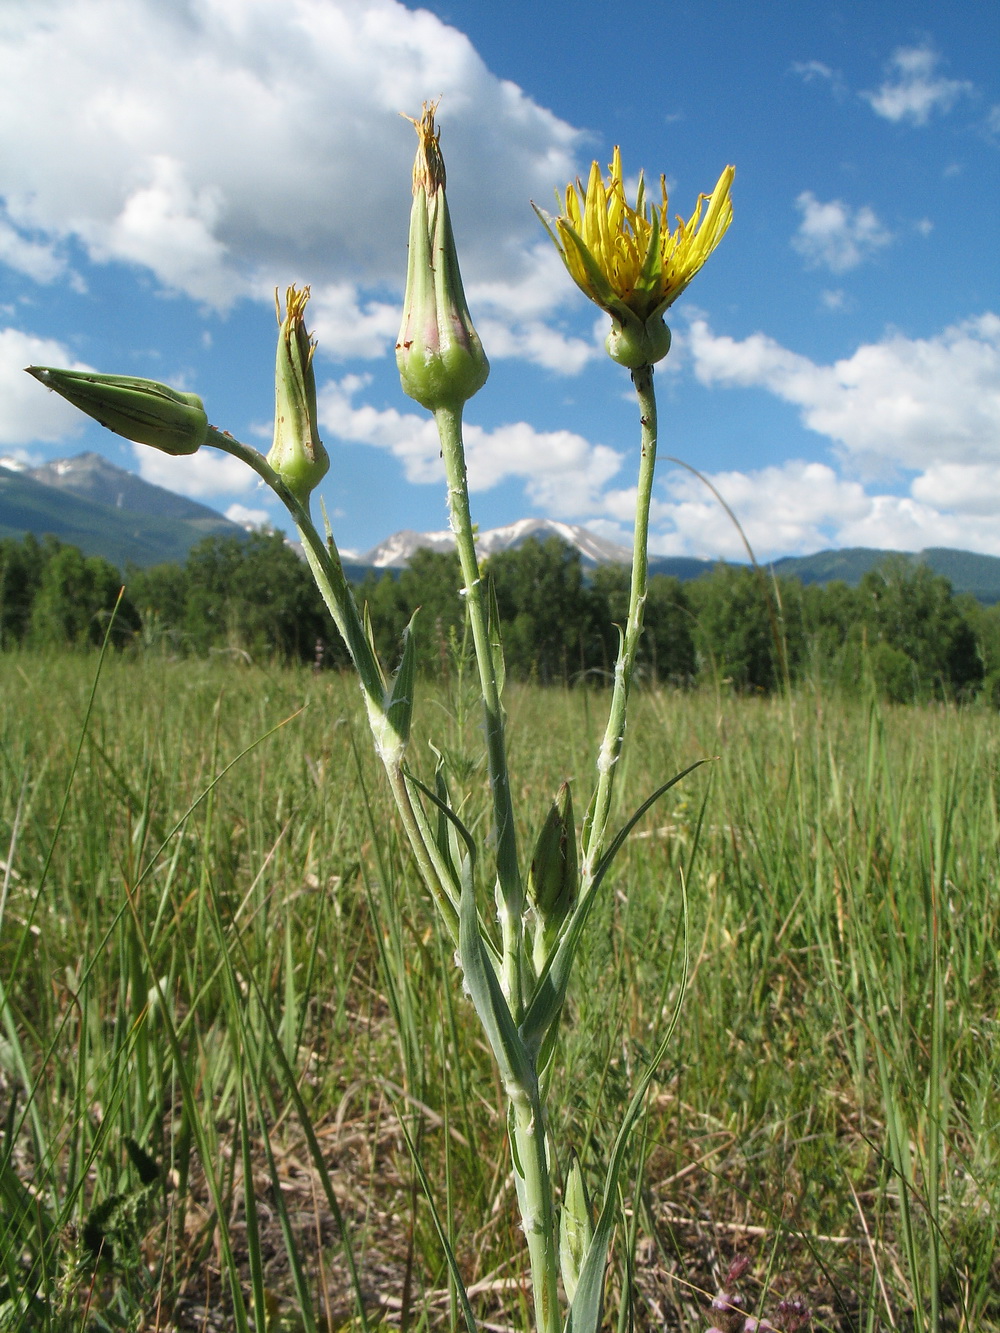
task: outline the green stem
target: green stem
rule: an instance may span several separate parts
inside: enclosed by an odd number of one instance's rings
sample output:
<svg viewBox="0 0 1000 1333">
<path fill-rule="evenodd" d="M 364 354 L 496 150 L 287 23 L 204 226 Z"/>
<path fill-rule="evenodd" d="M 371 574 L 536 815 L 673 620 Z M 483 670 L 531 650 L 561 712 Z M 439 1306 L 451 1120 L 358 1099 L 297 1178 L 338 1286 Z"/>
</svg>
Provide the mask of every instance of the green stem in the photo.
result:
<svg viewBox="0 0 1000 1333">
<path fill-rule="evenodd" d="M 432 896 L 454 941 L 458 936 L 458 916 L 454 901 L 454 889 L 440 862 L 436 847 L 417 814 L 402 770 L 403 745 L 387 722 L 384 705 L 385 679 L 366 632 L 333 539 L 325 543 L 319 536 L 308 511 L 258 451 L 211 427 L 208 443 L 243 461 L 265 481 L 286 507 L 299 534 L 313 577 L 358 671 L 376 749 L 383 762 L 397 808 L 421 876 Z"/>
<path fill-rule="evenodd" d="M 506 754 L 504 716 L 471 518 L 462 430 L 462 408 L 439 408 L 435 413 L 446 473 L 451 527 L 456 540 L 483 699 L 488 763 L 493 806 L 497 876 L 497 910 L 501 928 L 502 960 L 501 983 L 516 1023 L 523 1013 L 522 972 L 524 896 L 517 856 L 515 829 Z"/>
<path fill-rule="evenodd" d="M 584 886 L 588 885 L 604 851 L 615 776 L 624 741 L 627 706 L 638 645 L 641 637 L 647 590 L 648 560 L 648 523 L 657 445 L 657 419 L 652 366 L 643 366 L 631 372 L 640 408 L 641 448 L 635 519 L 629 610 L 615 669 L 612 697 L 608 720 L 597 763 L 598 782 L 584 832 L 585 853 L 582 877 Z"/>
<path fill-rule="evenodd" d="M 521 1021 L 524 1009 L 523 940 L 524 893 L 518 864 L 513 811 L 506 754 L 504 713 L 471 519 L 463 441 L 461 409 L 444 408 L 435 412 L 446 472 L 450 517 L 460 562 L 483 699 L 496 844 L 497 908 L 501 929 L 502 958 L 500 980 L 516 1024 Z M 509 1088 L 509 1132 L 514 1155 L 517 1195 L 529 1256 L 537 1333 L 560 1333 L 561 1322 L 558 1293 L 558 1239 L 547 1152 L 544 1114 L 536 1079 L 532 1088 Z"/>
<path fill-rule="evenodd" d="M 516 1159 L 514 1172 L 518 1202 L 530 1261 L 537 1333 L 560 1333 L 561 1323 L 558 1289 L 558 1236 L 550 1180 L 543 1112 L 537 1088 L 532 1096 L 512 1100 L 509 1118 L 509 1130 Z"/>
</svg>

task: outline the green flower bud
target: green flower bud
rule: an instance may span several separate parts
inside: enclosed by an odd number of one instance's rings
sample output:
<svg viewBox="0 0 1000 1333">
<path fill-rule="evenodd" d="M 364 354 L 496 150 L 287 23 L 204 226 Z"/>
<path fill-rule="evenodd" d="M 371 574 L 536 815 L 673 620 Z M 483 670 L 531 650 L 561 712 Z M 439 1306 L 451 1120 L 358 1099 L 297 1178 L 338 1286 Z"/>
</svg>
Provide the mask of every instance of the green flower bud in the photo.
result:
<svg viewBox="0 0 1000 1333">
<path fill-rule="evenodd" d="M 577 901 L 579 885 L 575 829 L 571 791 L 565 782 L 550 809 L 537 839 L 528 876 L 527 897 L 535 913 L 535 926 L 533 942 L 533 959 L 536 971 L 540 972 L 557 940 L 561 925 Z"/>
<path fill-rule="evenodd" d="M 410 222 L 407 279 L 402 323 L 395 352 L 403 391 L 430 411 L 446 408 L 458 409 L 485 384 L 490 366 L 471 319 L 464 292 L 445 193 L 445 170 L 434 120 L 435 104 L 425 104 L 421 119 L 413 122 L 420 140 L 413 170 L 413 200 Z"/>
<path fill-rule="evenodd" d="M 590 1205 L 579 1161 L 574 1153 L 566 1180 L 560 1223 L 559 1249 L 560 1267 L 567 1299 L 571 1304 L 575 1294 L 581 1269 L 592 1240 L 593 1228 Z"/>
<path fill-rule="evenodd" d="M 113 432 L 138 443 L 148 445 L 174 456 L 194 454 L 207 439 L 209 424 L 201 399 L 194 394 L 177 391 L 154 381 L 127 376 L 107 375 L 42 367 L 27 367 L 27 372 Z"/>
<path fill-rule="evenodd" d="M 622 321 L 613 316 L 611 329 L 605 340 L 606 350 L 612 359 L 631 370 L 648 365 L 653 365 L 666 356 L 671 346 L 671 333 L 662 315 L 655 315 L 643 323 L 637 319 Z"/>
<path fill-rule="evenodd" d="M 315 344 L 305 328 L 304 313 L 310 294 L 309 287 L 299 290 L 292 286 L 287 289 L 285 318 L 281 319 L 276 292 L 276 304 L 280 325 L 275 368 L 275 416 L 273 444 L 266 460 L 302 504 L 308 505 L 309 496 L 329 469 L 330 461 L 318 433 L 316 391 L 312 362 Z"/>
</svg>

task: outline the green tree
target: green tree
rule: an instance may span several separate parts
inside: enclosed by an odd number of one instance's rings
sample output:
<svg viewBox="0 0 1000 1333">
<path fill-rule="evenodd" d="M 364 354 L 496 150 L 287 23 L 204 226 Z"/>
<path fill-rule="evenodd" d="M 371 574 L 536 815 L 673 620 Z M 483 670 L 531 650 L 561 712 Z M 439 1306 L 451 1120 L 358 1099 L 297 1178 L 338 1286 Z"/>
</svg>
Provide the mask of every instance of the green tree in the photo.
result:
<svg viewBox="0 0 1000 1333">
<path fill-rule="evenodd" d="M 408 567 L 398 573 L 386 572 L 379 577 L 370 574 L 359 588 L 359 601 L 367 606 L 376 642 L 384 660 L 392 662 L 399 651 L 403 632 L 415 613 L 419 611 L 414 631 L 423 647 L 420 658 L 421 669 L 434 676 L 446 672 L 456 635 L 460 640 L 464 629 L 465 609 L 460 593 L 461 575 L 457 553 L 442 553 L 423 549 L 415 552 Z"/>
<path fill-rule="evenodd" d="M 534 677 L 543 682 L 566 680 L 602 661 L 601 602 L 584 580 L 579 552 L 554 537 L 542 543 L 530 539 L 518 548 L 498 553 L 486 562 L 486 571 L 495 589 L 508 672 L 522 678 Z"/>
<path fill-rule="evenodd" d="M 254 533 L 248 538 L 208 538 L 191 550 L 185 569 L 187 585 L 181 629 L 188 644 L 200 654 L 221 646 L 255 656 L 276 655 L 287 660 L 313 660 L 318 640 L 324 645 L 324 661 L 341 663 L 344 658 L 327 613 L 304 562 L 278 533 Z"/>
<path fill-rule="evenodd" d="M 792 680 L 797 674 L 804 655 L 802 588 L 798 580 L 771 580 L 767 574 L 749 567 L 720 565 L 712 573 L 689 584 L 689 595 L 697 624 L 696 638 L 702 671 L 712 672 L 739 691 L 769 691 L 781 685 L 785 669 Z"/>
<path fill-rule="evenodd" d="M 654 681 L 667 681 L 677 684 L 690 684 L 695 677 L 697 666 L 692 630 L 694 624 L 690 601 L 683 586 L 677 578 L 654 574 L 649 580 L 644 619 L 645 631 L 639 647 L 637 662 L 639 670 Z M 593 592 L 600 600 L 603 620 L 607 626 L 605 637 L 605 661 L 608 670 L 613 665 L 618 648 L 617 635 L 613 627 L 625 625 L 628 609 L 630 575 L 626 565 L 606 564 L 595 568 L 591 581 Z"/>
<path fill-rule="evenodd" d="M 34 534 L 27 534 L 22 542 L 14 538 L 0 539 L 0 649 L 13 647 L 23 642 L 27 636 L 31 620 L 32 607 L 40 584 L 46 557 L 40 544 Z"/>
<path fill-rule="evenodd" d="M 56 544 L 47 553 L 32 606 L 28 638 L 31 645 L 40 648 L 94 646 L 103 642 L 122 587 L 120 572 L 100 556 L 84 557 L 77 547 Z M 118 608 L 111 630 L 111 640 L 117 647 L 127 642 L 139 627 L 139 618 L 130 600 L 124 598 Z"/>
<path fill-rule="evenodd" d="M 957 698 L 971 697 L 983 680 L 984 665 L 965 603 L 955 598 L 949 580 L 933 572 L 928 565 L 894 556 L 863 576 L 858 589 L 863 624 L 869 647 L 884 645 L 893 650 L 891 657 L 883 652 L 872 659 L 875 666 L 884 659 L 890 665 L 884 673 L 887 692 L 909 699 L 928 695 Z M 904 671 L 897 654 L 904 653 L 911 663 L 909 692 L 903 686 Z"/>
</svg>

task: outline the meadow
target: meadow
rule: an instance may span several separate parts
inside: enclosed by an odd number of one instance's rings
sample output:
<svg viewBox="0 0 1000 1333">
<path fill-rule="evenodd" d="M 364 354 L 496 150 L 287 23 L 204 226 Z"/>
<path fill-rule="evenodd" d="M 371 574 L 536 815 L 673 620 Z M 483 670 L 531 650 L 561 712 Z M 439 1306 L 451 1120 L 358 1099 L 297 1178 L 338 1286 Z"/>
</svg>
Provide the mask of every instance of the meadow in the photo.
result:
<svg viewBox="0 0 1000 1333">
<path fill-rule="evenodd" d="M 449 1238 L 482 1328 L 501 1330 L 531 1325 L 500 1086 L 444 934 L 402 844 L 352 677 L 218 657 L 210 661 L 112 657 L 8 652 L 0 665 L 0 1329 L 453 1329 L 462 1324 L 440 1237 Z M 668 1022 L 688 959 L 682 1014 L 630 1152 L 609 1282 L 606 1327 L 705 1331 L 709 1302 L 740 1255 L 749 1262 L 739 1284 L 751 1312 L 772 1317 L 781 1299 L 802 1298 L 817 1330 L 1000 1330 L 1000 954 L 1000 714 L 982 705 L 888 706 L 862 687 L 850 698 L 806 684 L 769 698 L 651 689 L 636 693 L 615 797 L 618 825 L 659 784 L 696 759 L 710 759 L 646 814 L 604 888 L 571 991 L 552 1110 L 595 1192 L 630 1089 Z M 526 848 L 564 778 L 584 807 L 607 706 L 600 690 L 508 684 L 511 766 Z M 460 666 L 419 696 L 410 761 L 430 781 L 434 744 L 464 777 L 466 823 L 483 826 L 489 806 L 477 690 Z"/>
</svg>

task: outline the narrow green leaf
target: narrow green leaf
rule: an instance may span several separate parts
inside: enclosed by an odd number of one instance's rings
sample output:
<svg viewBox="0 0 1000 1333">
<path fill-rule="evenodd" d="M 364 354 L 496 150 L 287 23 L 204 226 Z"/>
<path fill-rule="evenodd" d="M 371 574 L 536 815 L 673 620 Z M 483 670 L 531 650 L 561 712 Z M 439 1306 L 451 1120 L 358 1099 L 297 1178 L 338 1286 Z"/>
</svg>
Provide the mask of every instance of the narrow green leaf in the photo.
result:
<svg viewBox="0 0 1000 1333">
<path fill-rule="evenodd" d="M 403 633 L 403 649 L 399 667 L 385 695 L 385 712 L 390 725 L 404 745 L 408 742 L 415 694 L 416 642 L 414 623 L 419 612 L 419 608 L 413 614 Z"/>
<path fill-rule="evenodd" d="M 486 582 L 487 593 L 488 631 L 492 661 L 497 685 L 498 696 L 502 697 L 506 678 L 506 669 L 502 642 L 501 619 L 496 595 L 495 580 L 489 575 Z"/>
<path fill-rule="evenodd" d="M 520 1095 L 527 1097 L 534 1095 L 537 1078 L 531 1058 L 518 1032 L 481 935 L 473 883 L 473 862 L 471 857 L 464 857 L 461 868 L 462 887 L 460 905 L 459 954 L 469 992 L 496 1060 L 505 1089 L 512 1100 Z"/>
<path fill-rule="evenodd" d="M 647 1091 L 663 1059 L 678 1022 L 687 986 L 689 962 L 687 896 L 682 882 L 682 919 L 683 937 L 681 982 L 672 1014 L 665 1033 L 641 1078 L 627 1109 L 615 1141 L 606 1177 L 600 1216 L 581 1268 L 575 1296 L 572 1301 L 564 1333 L 598 1333 L 602 1315 L 604 1284 L 607 1259 L 617 1208 L 618 1184 L 630 1136 L 642 1110 Z"/>
</svg>

